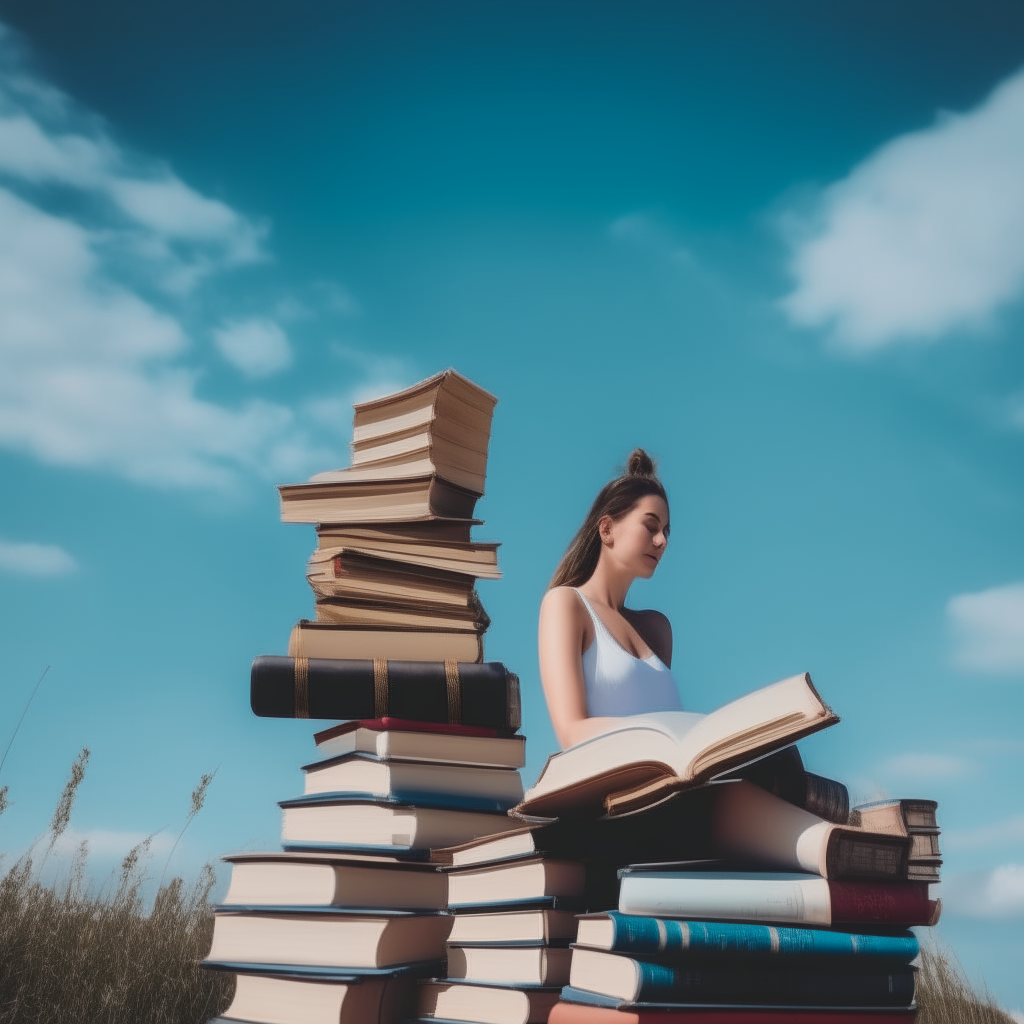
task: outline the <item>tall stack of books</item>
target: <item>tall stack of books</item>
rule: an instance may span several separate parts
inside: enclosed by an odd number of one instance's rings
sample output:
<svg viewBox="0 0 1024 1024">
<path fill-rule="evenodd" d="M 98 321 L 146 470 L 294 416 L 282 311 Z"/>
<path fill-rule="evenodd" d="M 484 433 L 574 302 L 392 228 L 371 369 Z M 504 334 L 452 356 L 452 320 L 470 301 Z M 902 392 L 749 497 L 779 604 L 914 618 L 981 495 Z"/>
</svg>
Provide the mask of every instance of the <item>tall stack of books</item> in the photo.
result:
<svg viewBox="0 0 1024 1024">
<path fill-rule="evenodd" d="M 448 880 L 431 858 L 431 849 L 499 835 L 519 825 L 506 813 L 524 794 L 518 769 L 524 764 L 518 678 L 499 663 L 483 663 L 482 635 L 488 622 L 474 590 L 476 578 L 497 578 L 496 545 L 473 543 L 469 534 L 476 498 L 482 494 L 493 397 L 450 370 L 397 395 L 356 406 L 353 467 L 281 488 L 282 519 L 317 523 L 318 545 L 307 570 L 316 597 L 317 621 L 298 623 L 286 657 L 257 657 L 251 669 L 251 707 L 261 716 L 344 720 L 315 734 L 316 760 L 304 766 L 304 793 L 281 802 L 283 850 L 230 855 L 231 886 L 216 914 L 212 946 L 204 966 L 236 974 L 236 996 L 218 1021 L 260 1024 L 395 1024 L 415 1012 L 416 978 L 444 975 L 445 944 L 453 922 L 448 910 Z"/>
<path fill-rule="evenodd" d="M 475 503 L 484 491 L 487 455 L 495 397 L 451 369 L 403 391 L 355 406 L 351 468 L 315 474 L 309 481 L 279 487 L 283 522 L 316 523 L 318 546 L 307 564 L 307 577 L 316 599 L 316 621 L 299 621 L 288 645 L 291 656 L 313 658 L 483 661 L 482 636 L 490 623 L 474 587 L 477 579 L 499 579 L 495 544 L 470 541 Z"/>
<path fill-rule="evenodd" d="M 523 814 L 578 815 L 585 810 L 638 825 L 676 805 L 678 833 L 690 831 L 676 856 L 640 848 L 620 870 L 617 904 L 614 910 L 580 916 L 568 983 L 547 1018 L 548 1024 L 712 1024 L 846 1024 L 913 1021 L 917 940 L 908 928 L 936 924 L 941 905 L 928 897 L 928 882 L 938 880 L 935 862 L 920 863 L 937 832 L 934 801 L 885 801 L 850 810 L 845 786 L 804 772 L 793 747 L 740 769 L 735 767 L 836 721 L 806 678 L 797 676 L 745 697 L 705 717 L 666 712 L 637 718 L 551 758 L 518 810 Z M 915 846 L 915 829 L 929 841 Z"/>
</svg>

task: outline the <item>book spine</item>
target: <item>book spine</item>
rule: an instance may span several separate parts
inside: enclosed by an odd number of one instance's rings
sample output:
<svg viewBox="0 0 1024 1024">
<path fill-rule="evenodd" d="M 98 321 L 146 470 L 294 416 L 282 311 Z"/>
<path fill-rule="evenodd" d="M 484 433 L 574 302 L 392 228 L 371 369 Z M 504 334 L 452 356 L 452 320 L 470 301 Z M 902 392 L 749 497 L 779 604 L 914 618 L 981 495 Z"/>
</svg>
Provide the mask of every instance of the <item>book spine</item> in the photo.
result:
<svg viewBox="0 0 1024 1024">
<path fill-rule="evenodd" d="M 562 999 L 552 1010 L 548 1018 L 548 1024 L 913 1024 L 917 1015 L 916 1008 L 897 1009 L 876 1007 L 858 1010 L 803 1007 L 717 1007 L 681 1006 L 677 1008 L 661 1007 L 651 1010 L 640 1008 L 617 1009 L 617 1000 L 568 986 L 563 988 Z M 225 1020 L 222 1024 L 235 1024 Z"/>
<path fill-rule="evenodd" d="M 859 834 L 842 826 L 831 831 L 826 852 L 826 878 L 834 879 L 889 880 L 893 881 L 906 879 L 911 842 L 910 838 L 868 833 Z"/>
<path fill-rule="evenodd" d="M 711 955 L 763 955 L 787 960 L 795 958 L 857 957 L 908 963 L 919 954 L 918 940 L 911 934 L 891 936 L 864 935 L 805 928 L 790 928 L 756 924 L 694 922 L 625 916 L 614 913 L 609 915 L 614 923 L 612 951 L 643 955 L 670 956 L 674 954 Z"/>
<path fill-rule="evenodd" d="M 829 892 L 832 924 L 881 925 L 894 925 L 911 926 L 932 924 L 937 918 L 937 903 L 927 897 L 928 889 L 926 883 L 910 883 L 829 882 Z"/>
<path fill-rule="evenodd" d="M 518 730 L 521 716 L 518 678 L 499 663 L 471 663 L 310 659 L 264 656 L 253 660 L 251 672 L 251 708 L 260 717 L 355 719 L 403 718 L 409 720 L 498 729 L 506 733 Z"/>
<path fill-rule="evenodd" d="M 848 788 L 842 783 L 810 772 L 804 772 L 804 784 L 805 790 L 803 808 L 827 821 L 843 825 L 848 823 L 850 812 L 850 801 Z"/>
<path fill-rule="evenodd" d="M 634 961 L 639 979 L 635 1001 L 656 1003 L 689 1002 L 754 1002 L 846 1006 L 906 1006 L 913 1002 L 915 985 L 914 970 L 885 973 L 857 973 L 843 974 L 770 970 L 673 968 L 645 961 Z"/>
</svg>

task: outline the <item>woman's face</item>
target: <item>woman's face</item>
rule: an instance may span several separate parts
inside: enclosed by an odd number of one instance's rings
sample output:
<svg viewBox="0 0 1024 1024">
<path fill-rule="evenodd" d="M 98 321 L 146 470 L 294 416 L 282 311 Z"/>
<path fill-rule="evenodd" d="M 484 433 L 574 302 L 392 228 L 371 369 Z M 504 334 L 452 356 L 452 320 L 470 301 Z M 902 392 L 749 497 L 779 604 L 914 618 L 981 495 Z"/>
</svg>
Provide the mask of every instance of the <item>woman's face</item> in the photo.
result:
<svg viewBox="0 0 1024 1024">
<path fill-rule="evenodd" d="M 639 578 L 651 578 L 667 546 L 669 533 L 669 511 L 666 502 L 659 495 L 646 495 L 630 511 L 617 521 L 607 517 L 601 520 L 599 526 L 603 547 L 603 556 L 612 558 L 617 565 Z"/>
</svg>

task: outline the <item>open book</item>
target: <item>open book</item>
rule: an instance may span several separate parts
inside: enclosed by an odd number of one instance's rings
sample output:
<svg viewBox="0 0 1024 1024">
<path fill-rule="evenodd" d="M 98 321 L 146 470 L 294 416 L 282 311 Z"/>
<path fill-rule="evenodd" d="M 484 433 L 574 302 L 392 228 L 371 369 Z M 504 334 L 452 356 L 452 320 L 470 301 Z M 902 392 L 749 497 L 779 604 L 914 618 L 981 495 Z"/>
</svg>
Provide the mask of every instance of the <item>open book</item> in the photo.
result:
<svg viewBox="0 0 1024 1024">
<path fill-rule="evenodd" d="M 770 753 L 839 721 L 838 716 L 820 699 L 807 673 L 780 681 L 734 701 L 707 715 L 684 712 L 661 712 L 625 718 L 612 729 L 550 756 L 535 785 L 513 811 L 524 816 L 552 817 L 602 806 L 613 815 L 657 802 L 672 791 L 700 783 Z"/>
</svg>

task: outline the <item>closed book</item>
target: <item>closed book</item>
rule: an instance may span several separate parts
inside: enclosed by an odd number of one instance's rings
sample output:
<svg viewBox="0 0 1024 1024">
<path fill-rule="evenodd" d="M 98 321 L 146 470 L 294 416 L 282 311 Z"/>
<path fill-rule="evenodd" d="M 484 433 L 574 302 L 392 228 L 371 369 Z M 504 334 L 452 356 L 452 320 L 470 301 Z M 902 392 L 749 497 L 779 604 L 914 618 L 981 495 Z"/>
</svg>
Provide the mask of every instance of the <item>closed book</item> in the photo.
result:
<svg viewBox="0 0 1024 1024">
<path fill-rule="evenodd" d="M 417 565 L 479 578 L 494 580 L 501 578 L 497 558 L 498 543 L 451 539 L 423 537 L 402 531 L 402 526 L 382 527 L 320 525 L 317 531 L 318 548 L 322 550 L 334 548 L 349 548 L 411 565 Z M 448 524 L 407 524 L 418 527 L 440 527 Z"/>
<path fill-rule="evenodd" d="M 232 1002 L 220 1017 L 214 1018 L 209 1024 L 336 1024 L 365 1024 L 370 1021 L 382 1024 L 398 1024 L 415 1005 L 415 985 L 412 979 L 388 974 L 356 976 L 345 981 L 321 978 L 315 980 L 281 976 L 238 973 Z"/>
<path fill-rule="evenodd" d="M 649 1007 L 623 1002 L 566 986 L 559 1001 L 551 1010 L 547 1024 L 913 1024 L 917 1014 L 916 1008 L 873 1007 L 856 1009 L 831 1007 L 696 1005 L 657 1006 Z"/>
<path fill-rule="evenodd" d="M 478 637 L 489 628 L 490 620 L 478 601 L 466 608 L 421 605 L 416 607 L 347 600 L 324 599 L 315 601 L 316 622 L 328 625 L 384 630 L 392 629 L 452 632 L 461 632 Z"/>
<path fill-rule="evenodd" d="M 381 479 L 365 472 L 340 470 L 316 475 L 307 482 L 278 486 L 282 521 L 301 523 L 364 523 L 442 520 L 471 521 L 478 495 L 430 474 Z"/>
<path fill-rule="evenodd" d="M 486 453 L 493 411 L 498 399 L 453 369 L 448 369 L 399 392 L 356 404 L 353 419 L 353 447 L 387 443 L 386 439 L 412 430 L 427 429 L 432 436 L 449 437 Z"/>
<path fill-rule="evenodd" d="M 326 758 L 359 752 L 370 754 L 389 761 L 438 762 L 450 765 L 467 765 L 511 769 L 521 768 L 525 762 L 525 736 L 499 737 L 494 729 L 484 736 L 444 732 L 431 732 L 396 728 L 374 729 L 370 722 L 356 721 L 315 734 L 318 752 Z"/>
<path fill-rule="evenodd" d="M 408 476 L 429 473 L 479 495 L 484 493 L 486 477 L 487 456 L 446 438 L 431 437 L 428 432 L 418 434 L 380 439 L 385 442 L 371 447 L 364 445 L 358 448 L 353 445 L 352 471 L 371 473 L 378 479 L 388 476 Z"/>
<path fill-rule="evenodd" d="M 560 992 L 559 988 L 515 988 L 503 986 L 485 986 L 471 983 L 465 984 L 446 979 L 420 983 L 418 995 L 418 1012 L 421 1017 L 486 1024 L 544 1024 L 552 1007 L 558 1000 Z"/>
<path fill-rule="evenodd" d="M 830 926 L 842 925 L 901 927 L 936 924 L 940 911 L 940 901 L 929 900 L 927 885 L 914 882 L 835 882 L 811 874 L 770 872 L 662 871 L 625 869 L 621 874 L 618 911 L 636 916 L 735 921 L 761 921 L 774 924 Z"/>
<path fill-rule="evenodd" d="M 428 722 L 485 727 L 514 733 L 520 727 L 521 715 L 518 677 L 499 662 L 446 664 L 442 661 L 388 661 L 386 666 L 369 659 L 324 659 L 311 657 L 299 666 L 293 658 L 265 656 L 254 659 L 251 671 L 251 704 L 254 714 L 266 717 L 300 717 L 338 719 L 372 719 L 386 716 Z"/>
<path fill-rule="evenodd" d="M 353 968 L 382 968 L 442 959 L 451 924 L 450 916 L 435 914 L 356 913 L 328 908 L 301 911 L 263 908 L 242 909 L 220 908 L 215 915 L 213 937 L 208 959 L 212 961 Z"/>
<path fill-rule="evenodd" d="M 431 865 L 373 858 L 322 853 L 305 854 L 274 851 L 265 853 L 239 853 L 224 857 L 232 866 L 231 881 L 222 905 L 341 906 L 351 908 L 389 907 L 398 910 L 441 910 L 447 903 L 447 880 Z"/>
<path fill-rule="evenodd" d="M 936 801 L 916 798 L 902 798 L 881 800 L 857 805 L 851 812 L 851 824 L 881 832 L 889 832 L 899 835 L 907 835 L 919 832 L 929 834 L 939 832 Z"/>
<path fill-rule="evenodd" d="M 535 786 L 528 790 L 516 813 L 552 818 L 578 810 L 603 808 L 613 814 L 653 805 L 673 791 L 695 785 L 736 768 L 741 764 L 786 747 L 798 739 L 834 724 L 838 719 L 817 694 L 807 674 L 786 679 L 734 701 L 708 715 L 684 712 L 661 712 L 624 718 L 610 729 L 549 757 Z"/>
<path fill-rule="evenodd" d="M 452 943 L 499 945 L 567 945 L 577 934 L 576 914 L 570 911 L 551 909 L 489 911 L 471 913 L 459 912 L 453 918 L 453 924 L 449 939 Z"/>
<path fill-rule="evenodd" d="M 582 899 L 586 892 L 586 866 L 581 863 L 538 858 L 478 867 L 448 870 L 448 908 L 518 903 L 550 897 L 572 897 Z"/>
<path fill-rule="evenodd" d="M 417 522 L 364 523 L 354 524 L 323 522 L 317 524 L 318 547 L 328 547 L 342 545 L 351 537 L 355 537 L 362 543 L 373 544 L 427 545 L 430 551 L 440 544 L 465 552 L 470 552 L 479 547 L 496 549 L 497 544 L 471 542 L 471 531 L 474 521 L 429 520 Z"/>
<path fill-rule="evenodd" d="M 637 956 L 684 961 L 688 958 L 713 956 L 722 959 L 761 958 L 782 964 L 797 961 L 804 964 L 841 959 L 851 962 L 875 961 L 909 964 L 919 953 L 918 939 L 910 932 L 877 935 L 812 928 L 778 927 L 758 924 L 694 921 L 632 916 L 613 911 L 580 917 L 576 939 L 577 946 Z"/>
<path fill-rule="evenodd" d="M 313 796 L 279 802 L 283 812 L 282 843 L 287 849 L 310 848 L 317 849 L 378 848 L 383 852 L 394 850 L 427 850 L 487 835 L 497 835 L 515 824 L 505 813 L 454 808 L 450 806 L 428 806 L 388 801 L 384 798 L 366 799 L 350 797 Z"/>
<path fill-rule="evenodd" d="M 368 753 L 355 752 L 304 766 L 306 794 L 339 793 L 361 793 L 412 802 L 435 799 L 442 795 L 470 797 L 486 800 L 489 809 L 506 810 L 522 798 L 522 783 L 518 770 L 503 768 L 491 768 L 408 761 L 389 761 Z"/>
<path fill-rule="evenodd" d="M 481 983 L 533 986 L 562 986 L 568 983 L 572 951 L 567 948 L 551 948 L 543 946 L 461 946 L 449 942 L 447 956 L 448 977 Z"/>
<path fill-rule="evenodd" d="M 479 632 L 433 629 L 427 630 L 402 627 L 376 628 L 330 624 L 300 620 L 289 635 L 288 656 L 333 660 L 357 660 L 376 659 L 441 662 L 449 660 L 463 663 L 479 663 L 483 661 L 483 640 Z"/>
<path fill-rule="evenodd" d="M 466 610 L 478 602 L 474 589 L 474 577 L 467 575 L 407 564 L 385 557 L 347 548 L 338 547 L 318 550 L 307 560 L 306 576 L 318 600 L 347 599 L 374 602 L 392 602 L 405 606 L 439 606 Z"/>
<path fill-rule="evenodd" d="M 712 820 L 712 837 L 716 847 L 723 855 L 745 859 L 765 867 L 812 872 L 829 879 L 906 880 L 910 841 L 905 837 L 870 832 L 831 823 L 778 797 L 749 781 L 739 780 L 717 787 Z"/>
<path fill-rule="evenodd" d="M 719 965 L 712 963 L 678 966 L 633 958 L 625 955 L 587 949 L 574 949 L 570 971 L 570 985 L 574 988 L 598 993 L 620 1001 L 670 1004 L 679 1003 L 702 1003 L 863 1006 L 910 1006 L 914 1001 L 915 971 L 912 967 L 895 967 L 885 971 L 870 970 L 842 972 L 748 965 Z"/>
</svg>

